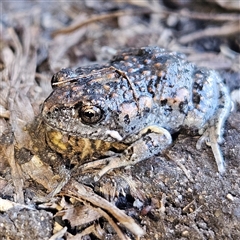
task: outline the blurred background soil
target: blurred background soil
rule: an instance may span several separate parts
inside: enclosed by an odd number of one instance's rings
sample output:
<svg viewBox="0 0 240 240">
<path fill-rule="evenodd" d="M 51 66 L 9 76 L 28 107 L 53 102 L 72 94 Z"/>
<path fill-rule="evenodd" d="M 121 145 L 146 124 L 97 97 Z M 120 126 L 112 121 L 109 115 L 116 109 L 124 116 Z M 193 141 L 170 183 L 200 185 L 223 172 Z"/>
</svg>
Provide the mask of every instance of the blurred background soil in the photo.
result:
<svg viewBox="0 0 240 240">
<path fill-rule="evenodd" d="M 112 217 L 112 222 L 101 211 L 96 213 L 96 207 L 83 197 L 74 198 L 66 189 L 60 194 L 53 194 L 54 190 L 64 186 L 69 179 L 74 179 L 85 186 L 90 186 L 95 195 L 108 200 L 110 209 L 105 211 L 112 216 L 111 205 L 115 205 L 133 219 L 147 233 L 140 239 L 240 239 L 240 13 L 240 1 L 200 0 L 116 1 L 39 1 L 1 1 L 0 6 L 0 175 L 0 239 L 138 239 L 134 231 L 127 230 L 119 219 Z M 48 149 L 45 142 L 44 131 L 37 127 L 42 124 L 38 117 L 42 103 L 51 91 L 51 76 L 62 68 L 70 67 L 74 68 L 108 61 L 120 48 L 149 46 L 159 46 L 184 53 L 189 60 L 200 66 L 208 67 L 219 71 L 230 91 L 234 104 L 233 110 L 226 124 L 224 142 L 221 146 L 226 162 L 226 172 L 224 176 L 219 176 L 211 149 L 206 146 L 199 152 L 195 147 L 198 137 L 191 137 L 182 133 L 176 136 L 173 147 L 168 151 L 167 156 L 159 156 L 140 163 L 131 168 L 114 170 L 95 184 L 89 175 L 70 174 L 65 167 L 65 159 Z M 113 222 L 120 223 L 121 233 L 116 233 L 117 226 Z M 84 215 L 86 207 L 90 213 Z"/>
</svg>

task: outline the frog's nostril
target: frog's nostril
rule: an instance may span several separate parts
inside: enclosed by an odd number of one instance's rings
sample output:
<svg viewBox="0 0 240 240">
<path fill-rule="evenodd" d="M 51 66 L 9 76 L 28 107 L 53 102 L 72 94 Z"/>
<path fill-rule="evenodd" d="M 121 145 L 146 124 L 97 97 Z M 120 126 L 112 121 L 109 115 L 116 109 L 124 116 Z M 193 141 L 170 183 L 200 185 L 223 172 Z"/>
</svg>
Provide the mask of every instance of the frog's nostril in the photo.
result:
<svg viewBox="0 0 240 240">
<path fill-rule="evenodd" d="M 58 108 L 50 109 L 46 107 L 44 107 L 42 111 L 42 115 L 48 118 L 50 118 L 55 117 L 59 115 L 59 109 Z"/>
</svg>

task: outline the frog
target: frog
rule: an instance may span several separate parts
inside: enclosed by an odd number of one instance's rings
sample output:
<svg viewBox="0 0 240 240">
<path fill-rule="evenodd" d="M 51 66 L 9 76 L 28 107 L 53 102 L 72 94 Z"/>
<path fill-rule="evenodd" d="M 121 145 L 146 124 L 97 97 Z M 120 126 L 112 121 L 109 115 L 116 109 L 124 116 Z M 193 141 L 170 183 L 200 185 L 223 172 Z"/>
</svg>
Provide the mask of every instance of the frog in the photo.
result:
<svg viewBox="0 0 240 240">
<path fill-rule="evenodd" d="M 203 143 L 211 147 L 219 173 L 223 174 L 225 170 L 225 162 L 220 147 L 223 141 L 224 125 L 231 110 L 231 101 L 228 89 L 217 71 L 198 66 L 186 60 L 185 55 L 155 46 L 137 48 L 131 48 L 119 51 L 108 63 L 78 68 L 74 70 L 70 68 L 63 69 L 53 75 L 51 82 L 53 90 L 44 102 L 42 107 L 41 114 L 44 122 L 49 128 L 51 135 L 48 139 L 52 147 L 56 146 L 60 152 L 67 152 L 75 145 L 68 142 L 70 138 L 74 142 L 79 138 L 82 142 L 82 150 L 78 153 L 91 159 L 91 154 L 85 154 L 99 150 L 103 158 L 93 160 L 104 165 L 102 169 L 95 176 L 96 181 L 109 171 L 116 168 L 130 166 L 157 155 L 162 154 L 173 145 L 173 134 L 183 130 L 200 136 L 196 145 L 196 149 L 201 149 Z M 115 151 L 111 151 L 114 147 Z"/>
</svg>

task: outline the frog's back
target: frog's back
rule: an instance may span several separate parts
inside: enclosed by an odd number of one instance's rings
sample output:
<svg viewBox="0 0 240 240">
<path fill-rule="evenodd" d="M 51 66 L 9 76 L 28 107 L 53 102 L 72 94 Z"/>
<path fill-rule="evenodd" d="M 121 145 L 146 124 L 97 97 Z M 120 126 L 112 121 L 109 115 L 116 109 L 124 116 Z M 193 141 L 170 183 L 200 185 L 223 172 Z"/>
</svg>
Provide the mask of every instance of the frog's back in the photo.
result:
<svg viewBox="0 0 240 240">
<path fill-rule="evenodd" d="M 218 93 L 214 92 L 215 81 L 211 77 L 211 72 L 205 69 L 199 69 L 193 64 L 186 61 L 183 55 L 175 52 L 170 52 L 164 49 L 157 47 L 145 47 L 138 49 L 132 49 L 120 52 L 110 63 L 112 66 L 125 72 L 134 85 L 139 96 L 144 95 L 151 95 L 153 99 L 153 106 L 152 110 L 155 116 L 155 124 L 158 124 L 172 132 L 178 131 L 183 125 L 189 125 L 187 127 L 196 129 L 202 126 L 207 119 L 202 117 L 197 123 L 195 119 L 188 119 L 187 123 L 184 122 L 188 114 L 195 109 L 194 118 L 196 117 L 196 109 L 203 109 L 205 116 L 212 115 L 217 105 Z M 202 96 L 207 95 L 203 92 L 207 92 L 211 97 L 216 99 L 213 101 L 207 99 L 203 100 Z M 210 102 L 210 105 L 203 101 Z"/>
</svg>

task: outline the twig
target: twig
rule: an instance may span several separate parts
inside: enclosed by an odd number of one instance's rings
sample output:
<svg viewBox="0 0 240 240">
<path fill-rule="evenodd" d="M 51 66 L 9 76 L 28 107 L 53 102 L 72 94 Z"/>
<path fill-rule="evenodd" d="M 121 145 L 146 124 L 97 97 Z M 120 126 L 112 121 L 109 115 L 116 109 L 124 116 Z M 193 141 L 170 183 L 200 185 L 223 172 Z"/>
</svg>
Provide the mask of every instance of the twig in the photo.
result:
<svg viewBox="0 0 240 240">
<path fill-rule="evenodd" d="M 164 193 L 163 192 L 162 197 L 160 202 L 161 204 L 160 211 L 163 215 L 165 213 L 166 207 L 165 209 L 166 199 L 166 194 Z"/>
<path fill-rule="evenodd" d="M 80 233 L 75 235 L 76 236 L 67 236 L 67 239 L 71 240 L 75 240 L 82 239 L 83 237 L 92 233 L 93 233 L 97 232 L 95 230 L 95 226 L 94 224 L 90 226 L 85 229 Z M 97 236 L 98 238 L 100 237 L 98 236 Z M 102 239 L 101 237 L 100 239 Z"/>
<path fill-rule="evenodd" d="M 10 111 L 5 109 L 1 104 L 0 106 L 0 118 L 4 118 L 9 119 L 10 117 Z"/>
<path fill-rule="evenodd" d="M 61 239 L 67 231 L 67 227 L 62 228 L 60 231 L 59 231 L 50 237 L 49 240 L 54 240 Z"/>
<path fill-rule="evenodd" d="M 238 14 L 216 14 L 210 13 L 210 14 L 195 12 L 182 11 L 178 12 L 167 11 L 167 10 L 156 11 L 153 9 L 144 9 L 140 11 L 118 11 L 113 13 L 109 13 L 100 15 L 94 15 L 89 18 L 89 19 L 84 21 L 77 24 L 71 25 L 65 28 L 63 28 L 59 30 L 57 30 L 52 33 L 52 37 L 54 37 L 60 34 L 67 34 L 72 32 L 86 25 L 96 22 L 112 18 L 114 18 L 127 15 L 132 15 L 155 14 L 163 14 L 165 18 L 167 14 L 168 15 L 174 15 L 191 18 L 192 19 L 208 20 L 215 21 L 239 21 L 240 19 L 240 15 Z"/>
<path fill-rule="evenodd" d="M 112 215 L 119 222 L 128 229 L 135 235 L 138 237 L 140 237 L 144 235 L 144 230 L 137 224 L 135 222 L 132 218 L 128 216 L 122 211 L 112 204 L 106 200 L 102 198 L 93 192 L 91 188 L 88 187 L 73 180 L 70 180 L 66 186 L 64 187 L 63 194 L 76 198 L 83 202 L 87 202 L 106 211 Z"/>
<path fill-rule="evenodd" d="M 180 161 L 184 159 L 179 159 L 179 160 L 171 155 L 170 154 L 166 154 L 167 157 L 175 162 L 180 168 L 184 173 L 190 182 L 194 182 L 193 178 L 192 177 L 189 172 L 185 167 Z"/>
<path fill-rule="evenodd" d="M 119 12 L 110 13 L 99 15 L 94 15 L 88 19 L 75 25 L 71 25 L 67 27 L 56 31 L 52 33 L 53 38 L 54 37 L 60 34 L 67 34 L 76 30 L 86 25 L 90 24 L 94 22 L 105 20 L 111 18 L 119 17 L 122 16 L 126 15 L 130 15 L 134 14 L 133 11 L 117 11 Z M 139 14 L 143 14 L 147 12 L 145 11 L 140 12 L 142 13 L 137 13 Z M 151 10 L 146 11 L 149 13 L 151 13 Z M 135 14 L 137 14 L 136 12 Z"/>
<path fill-rule="evenodd" d="M 94 208 L 94 210 L 95 210 L 105 218 L 110 224 L 114 229 L 118 235 L 118 236 L 120 239 L 121 240 L 128 240 L 125 235 L 124 235 L 120 229 L 110 216 L 104 211 L 100 208 Z"/>
<path fill-rule="evenodd" d="M 240 15 L 238 14 L 224 14 L 208 13 L 196 12 L 192 12 L 185 10 L 183 10 L 179 12 L 173 12 L 169 11 L 169 14 L 179 15 L 185 17 L 193 19 L 205 20 L 218 21 L 239 21 L 240 19 Z"/>
<path fill-rule="evenodd" d="M 202 38 L 206 37 L 221 36 L 226 36 L 240 32 L 240 29 L 239 22 L 235 22 L 233 23 L 229 23 L 224 25 L 220 27 L 213 27 L 207 28 L 203 30 L 198 31 L 184 36 L 179 39 L 179 41 L 181 44 L 185 44 L 196 40 Z"/>
<path fill-rule="evenodd" d="M 191 205 L 195 204 L 195 199 L 193 200 L 184 207 L 182 211 L 184 213 L 186 213 L 188 209 L 189 209 Z"/>
<path fill-rule="evenodd" d="M 14 207 L 19 209 L 23 209 L 36 210 L 35 208 L 27 205 L 17 203 L 6 199 L 0 198 L 0 212 L 5 212 L 12 208 L 14 208 Z"/>
<path fill-rule="evenodd" d="M 10 144 L 12 145 L 7 146 L 5 155 L 11 168 L 11 172 L 12 178 L 16 193 L 16 197 L 15 202 L 22 204 L 24 204 L 23 185 L 23 179 L 22 172 L 18 164 L 16 163 L 14 155 L 14 145 Z"/>
</svg>

